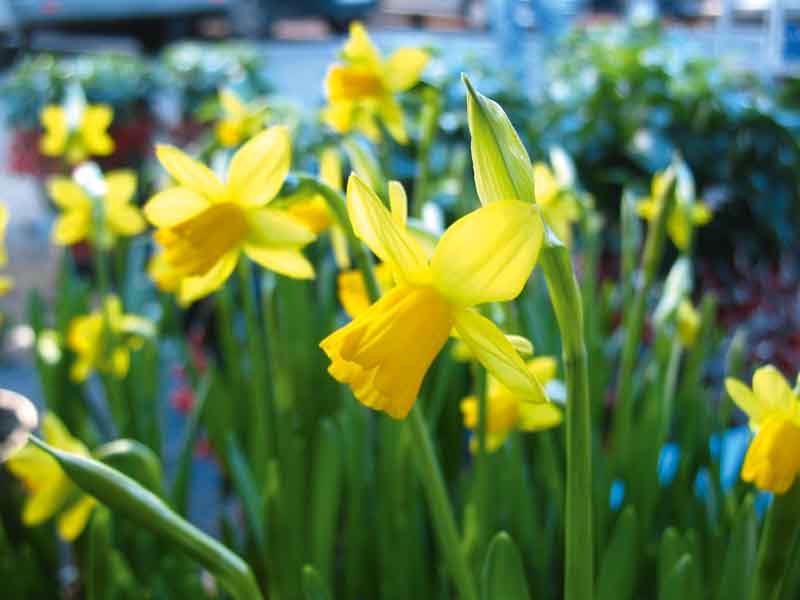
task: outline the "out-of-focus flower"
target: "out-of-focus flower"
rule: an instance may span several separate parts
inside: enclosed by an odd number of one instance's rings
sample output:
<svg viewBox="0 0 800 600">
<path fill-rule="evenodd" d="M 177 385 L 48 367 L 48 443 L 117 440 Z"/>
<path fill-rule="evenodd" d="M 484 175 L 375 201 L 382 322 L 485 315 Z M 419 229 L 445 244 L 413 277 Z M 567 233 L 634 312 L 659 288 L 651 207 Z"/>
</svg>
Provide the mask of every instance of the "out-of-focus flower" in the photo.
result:
<svg viewBox="0 0 800 600">
<path fill-rule="evenodd" d="M 368 309 L 371 304 L 362 272 L 357 269 L 345 271 L 339 274 L 337 279 L 339 300 L 346 313 L 352 318 L 356 318 Z M 386 263 L 379 263 L 374 268 L 374 273 L 382 295 L 395 285 L 391 269 Z"/>
<path fill-rule="evenodd" d="M 108 156 L 114 151 L 114 143 L 107 131 L 113 120 L 113 112 L 110 106 L 104 104 L 86 105 L 82 102 L 67 102 L 66 106 L 48 105 L 41 111 L 40 119 L 45 131 L 40 143 L 40 148 L 43 154 L 49 156 L 63 156 L 69 164 L 77 164 L 91 156 Z"/>
<path fill-rule="evenodd" d="M 692 229 L 709 223 L 713 216 L 710 208 L 703 202 L 690 200 L 680 196 L 667 220 L 667 232 L 675 245 L 682 251 L 688 248 Z M 637 204 L 637 212 L 644 219 L 651 222 L 655 220 L 660 210 L 660 204 L 665 197 L 660 188 L 664 184 L 661 176 L 657 175 L 653 180 L 651 196 L 640 200 Z"/>
<path fill-rule="evenodd" d="M 348 181 L 347 198 L 349 215 L 355 232 L 392 271 L 397 285 L 349 324 L 329 335 L 320 345 L 331 361 L 328 371 L 335 379 L 350 386 L 356 398 L 368 407 L 383 411 L 395 418 L 405 417 L 415 401 L 425 373 L 454 328 L 479 362 L 515 395 L 534 403 L 547 401 L 544 390 L 498 327 L 471 307 L 483 303 L 510 300 L 520 293 L 535 264 L 543 236 L 543 225 L 535 204 L 512 200 L 493 202 L 459 219 L 445 231 L 429 260 L 423 247 L 390 213 L 377 196 L 355 173 Z"/>
<path fill-rule="evenodd" d="M 127 237 L 139 234 L 146 228 L 146 223 L 138 207 L 131 202 L 136 191 L 137 183 L 136 175 L 130 170 L 120 170 L 110 172 L 102 178 L 103 189 L 97 199 L 93 199 L 86 189 L 72 178 L 58 176 L 49 181 L 48 190 L 55 203 L 62 211 L 55 224 L 52 235 L 54 242 L 60 245 L 70 245 L 85 241 L 90 241 L 104 248 L 112 247 L 117 237 Z"/>
<path fill-rule="evenodd" d="M 550 402 L 533 404 L 510 391 L 493 376 L 488 376 L 487 381 L 486 446 L 487 452 L 493 452 L 501 447 L 513 430 L 531 432 L 545 430 L 559 425 L 562 421 L 562 412 L 555 404 Z M 479 413 L 480 399 L 471 394 L 462 400 L 460 406 L 463 417 L 464 426 L 473 432 L 470 442 L 470 449 L 474 454 L 480 448 L 477 433 L 479 426 Z M 557 369 L 557 362 L 552 356 L 535 357 L 526 363 L 527 368 L 543 385 L 553 379 Z"/>
<path fill-rule="evenodd" d="M 288 212 L 300 220 L 316 234 L 318 234 L 330 228 L 332 247 L 337 265 L 341 270 L 350 267 L 350 261 L 346 236 L 342 228 L 333 217 L 325 199 L 319 194 L 315 194 L 311 198 L 294 202 L 288 207 Z M 340 152 L 334 148 L 330 147 L 324 149 L 320 156 L 320 178 L 323 183 L 338 191 L 342 191 L 342 162 Z"/>
<path fill-rule="evenodd" d="M 408 90 L 418 82 L 430 55 L 418 48 L 400 48 L 385 60 L 370 39 L 362 23 L 352 23 L 350 30 L 350 36 L 341 53 L 341 60 L 329 68 L 324 85 L 328 104 L 323 113 L 323 120 L 338 132 L 345 133 L 354 130 L 362 132 L 373 141 L 380 141 L 381 135 L 378 120 L 382 122 L 390 134 L 398 143 L 406 144 L 408 140 L 402 109 L 394 94 Z"/>
<path fill-rule="evenodd" d="M 8 261 L 5 246 L 5 236 L 8 219 L 8 211 L 5 204 L 0 203 L 0 269 L 6 266 Z M 12 278 L 6 275 L 0 275 L 0 296 L 4 295 L 10 291 L 13 287 L 14 283 Z M 2 320 L 0 316 L 0 323 Z"/>
<path fill-rule="evenodd" d="M 770 365 L 757 369 L 753 377 L 752 389 L 733 377 L 725 380 L 726 389 L 735 402 L 749 417 L 749 424 L 755 435 L 749 447 L 741 473 L 742 480 L 754 483 L 761 490 L 781 494 L 790 488 L 800 470 L 800 400 L 777 369 Z"/>
<path fill-rule="evenodd" d="M 84 494 L 67 476 L 55 460 L 43 450 L 30 443 L 12 456 L 5 464 L 10 472 L 21 480 L 30 493 L 23 507 L 22 518 L 24 524 L 28 526 L 36 526 L 58 514 L 57 529 L 59 537 L 66 541 L 74 541 L 85 528 L 96 502 L 94 498 Z M 88 457 L 90 453 L 80 440 L 73 438 L 56 416 L 48 412 L 42 419 L 42 434 L 45 442 L 55 448 L 77 455 Z"/>
<path fill-rule="evenodd" d="M 232 89 L 224 88 L 219 91 L 219 102 L 223 115 L 216 123 L 216 132 L 219 143 L 227 147 L 235 147 L 254 136 L 264 129 L 265 120 L 267 115 L 267 106 L 261 98 L 246 104 Z"/>
<path fill-rule="evenodd" d="M 109 295 L 105 299 L 102 309 L 87 315 L 74 318 L 70 324 L 68 335 L 68 346 L 76 355 L 70 374 L 72 379 L 79 382 L 84 381 L 93 370 L 109 373 L 119 379 L 124 378 L 128 371 L 130 363 L 130 351 L 138 349 L 143 343 L 144 339 L 155 335 L 155 326 L 151 321 L 143 317 L 124 313 L 120 299 L 114 295 Z"/>
<path fill-rule="evenodd" d="M 701 319 L 700 315 L 689 300 L 684 299 L 680 304 L 678 308 L 676 318 L 678 334 L 682 343 L 689 348 L 693 347 L 696 341 L 701 325 Z"/>
<path fill-rule="evenodd" d="M 157 155 L 160 162 L 178 184 L 155 195 L 144 207 L 145 216 L 158 230 L 153 237 L 164 250 L 158 263 L 149 265 L 161 287 L 174 287 L 182 304 L 187 304 L 211 293 L 223 285 L 237 264 L 242 252 L 265 268 L 295 278 L 313 278 L 314 269 L 299 250 L 315 239 L 314 234 L 302 223 L 285 211 L 266 206 L 279 192 L 290 166 L 291 150 L 288 129 L 278 125 L 256 136 L 241 147 L 231 159 L 226 181 L 222 181 L 208 168 L 173 146 L 157 146 Z"/>
<path fill-rule="evenodd" d="M 544 163 L 538 162 L 533 164 L 534 185 L 536 202 L 542 210 L 545 220 L 560 240 L 567 246 L 572 246 L 572 226 L 580 217 L 580 207 L 573 193 L 569 190 L 563 189 L 559 184 L 550 168 Z"/>
</svg>

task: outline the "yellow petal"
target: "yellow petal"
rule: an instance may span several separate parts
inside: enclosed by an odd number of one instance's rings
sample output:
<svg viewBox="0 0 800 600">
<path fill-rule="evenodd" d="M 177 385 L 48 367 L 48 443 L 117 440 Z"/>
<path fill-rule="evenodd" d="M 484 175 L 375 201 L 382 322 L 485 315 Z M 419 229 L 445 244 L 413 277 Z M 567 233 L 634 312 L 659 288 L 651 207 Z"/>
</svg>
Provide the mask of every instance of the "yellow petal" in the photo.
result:
<svg viewBox="0 0 800 600">
<path fill-rule="evenodd" d="M 7 276 L 0 275 L 0 296 L 7 294 L 14 287 L 14 283 L 13 279 Z M 2 313 L 0 313 L 0 324 L 2 324 Z"/>
<path fill-rule="evenodd" d="M 106 218 L 110 228 L 116 235 L 127 236 L 133 236 L 142 232 L 146 227 L 146 223 L 138 208 L 128 203 L 115 204 L 117 205 L 109 204 L 106 208 Z"/>
<path fill-rule="evenodd" d="M 63 245 L 71 245 L 88 238 L 89 233 L 91 226 L 91 215 L 88 211 L 80 210 L 76 210 L 64 213 L 56 219 L 52 235 L 53 240 L 56 244 Z"/>
<path fill-rule="evenodd" d="M 274 249 L 245 245 L 245 252 L 247 256 L 265 268 L 288 277 L 298 279 L 310 279 L 314 277 L 314 269 L 310 262 L 306 259 L 300 251 L 295 249 Z"/>
<path fill-rule="evenodd" d="M 380 62 L 380 54 L 372 42 L 367 32 L 362 23 L 358 22 L 354 22 L 350 24 L 349 38 L 342 50 L 342 55 L 346 60 L 354 63 L 358 63 L 377 68 Z"/>
<path fill-rule="evenodd" d="M 56 176 L 48 182 L 47 186 L 49 194 L 56 205 L 63 209 L 80 208 L 85 208 L 90 211 L 91 204 L 91 200 L 85 192 L 82 187 L 69 178 Z"/>
<path fill-rule="evenodd" d="M 54 447 L 68 452 L 85 456 L 88 455 L 88 451 L 82 442 L 71 435 L 62 422 L 52 413 L 47 412 L 42 420 L 42 433 L 46 442 Z"/>
<path fill-rule="evenodd" d="M 101 156 L 106 156 L 112 153 L 114 149 L 113 139 L 108 135 L 107 130 L 113 119 L 113 112 L 110 106 L 106 105 L 90 105 L 84 109 L 81 120 L 80 131 L 87 150 L 90 154 Z"/>
<path fill-rule="evenodd" d="M 341 305 L 351 318 L 355 318 L 368 309 L 371 303 L 362 272 L 358 269 L 341 272 L 337 278 L 337 285 L 338 295 Z M 373 269 L 380 291 L 382 295 L 393 286 L 393 276 L 390 268 L 384 263 L 379 263 Z"/>
<path fill-rule="evenodd" d="M 239 119 L 229 119 L 221 119 L 216 126 L 216 130 L 217 136 L 221 144 L 228 147 L 233 147 L 241 143 L 243 136 L 243 132 L 242 121 Z"/>
<path fill-rule="evenodd" d="M 204 198 L 219 198 L 225 195 L 225 189 L 221 181 L 208 167 L 192 158 L 176 147 L 169 145 L 156 145 L 156 154 L 159 161 L 168 172 L 180 185 L 193 191 Z"/>
<path fill-rule="evenodd" d="M 74 503 L 63 512 L 59 517 L 57 523 L 57 529 L 59 537 L 64 540 L 70 542 L 75 540 L 82 532 L 85 528 L 92 511 L 97 503 L 95 499 L 89 496 L 82 496 L 79 500 Z"/>
<path fill-rule="evenodd" d="M 291 143 L 288 129 L 284 126 L 275 126 L 257 135 L 240 148 L 232 158 L 228 175 L 228 183 L 233 198 L 236 202 L 253 205 L 261 205 L 274 198 L 282 186 L 290 167 L 291 157 Z"/>
<path fill-rule="evenodd" d="M 370 67 L 335 64 L 328 69 L 324 82 L 324 88 L 327 99 L 334 105 L 341 102 L 374 100 L 384 95 L 386 91 L 383 81 L 377 72 Z"/>
<path fill-rule="evenodd" d="M 247 113 L 247 109 L 245 105 L 234 91 L 228 88 L 224 88 L 219 91 L 219 101 L 222 108 L 228 115 L 240 117 L 245 115 Z"/>
<path fill-rule="evenodd" d="M 314 233 L 301 221 L 284 211 L 267 208 L 260 208 L 246 211 L 246 218 L 248 223 L 249 231 L 247 242 L 250 246 L 263 247 L 270 249 L 281 249 L 302 247 L 315 239 Z"/>
<path fill-rule="evenodd" d="M 637 212 L 641 218 L 650 221 L 655 219 L 660 207 L 658 202 L 652 198 L 646 198 L 637 202 L 636 207 Z"/>
<path fill-rule="evenodd" d="M 528 369 L 536 378 L 541 383 L 546 383 L 555 378 L 558 366 L 557 360 L 553 357 L 549 356 L 540 356 L 532 359 L 526 363 Z"/>
<path fill-rule="evenodd" d="M 494 301 L 505 301 L 515 298 L 522 290 L 536 262 L 543 237 L 543 225 L 535 204 L 511 200 L 490 203 L 468 214 L 457 221 L 446 230 L 435 250 L 431 263 L 434 283 L 441 293 L 458 306 L 467 306 Z"/>
<path fill-rule="evenodd" d="M 541 385 L 522 360 L 501 330 L 491 321 L 472 309 L 462 309 L 455 312 L 454 325 L 460 337 L 480 363 L 514 395 L 519 396 L 526 402 L 547 402 L 547 397 Z"/>
<path fill-rule="evenodd" d="M 780 412 L 785 418 L 794 419 L 798 413 L 798 401 L 787 381 L 777 369 L 771 365 L 767 365 L 756 370 L 753 376 L 753 391 L 760 402 L 767 405 L 771 410 Z"/>
<path fill-rule="evenodd" d="M 389 264 L 401 281 L 423 284 L 428 280 L 427 256 L 419 243 L 397 224 L 383 204 L 374 193 L 356 174 L 352 174 L 348 181 L 347 192 L 348 212 L 356 235 L 363 240 L 381 260 Z"/>
<path fill-rule="evenodd" d="M 544 163 L 540 162 L 533 163 L 533 171 L 535 195 L 536 202 L 541 205 L 546 205 L 554 199 L 558 192 L 558 184 L 548 166 Z"/>
<path fill-rule="evenodd" d="M 537 404 L 521 403 L 519 409 L 519 415 L 518 428 L 524 431 L 539 431 L 551 428 L 560 425 L 563 420 L 562 411 L 558 406 L 550 402 Z"/>
<path fill-rule="evenodd" d="M 697 226 L 701 226 L 706 224 L 711 221 L 713 214 L 709 206 L 701 202 L 697 202 L 692 208 L 692 221 Z"/>
<path fill-rule="evenodd" d="M 60 106 L 48 105 L 42 111 L 40 116 L 45 132 L 40 141 L 40 146 L 42 153 L 48 156 L 59 156 L 64 152 L 69 134 L 68 126 L 65 111 Z"/>
<path fill-rule="evenodd" d="M 407 216 L 407 196 L 404 188 L 400 182 L 396 181 L 390 181 L 388 187 L 391 214 L 396 223 L 402 228 L 406 228 Z"/>
<path fill-rule="evenodd" d="M 347 238 L 341 227 L 336 226 L 331 229 L 331 241 L 334 257 L 336 264 L 339 269 L 349 269 L 351 264 L 349 253 L 349 247 Z"/>
<path fill-rule="evenodd" d="M 29 526 L 36 526 L 46 521 L 59 511 L 75 489 L 74 485 L 70 481 L 63 473 L 59 474 L 33 493 L 24 504 L 22 515 L 23 523 Z"/>
<path fill-rule="evenodd" d="M 61 470 L 56 461 L 49 454 L 30 443 L 15 453 L 6 461 L 5 466 L 12 474 L 23 482 L 30 491 L 35 491 L 44 487 L 61 475 Z"/>
<path fill-rule="evenodd" d="M 114 376 L 118 379 L 122 379 L 127 375 L 130 364 L 130 354 L 128 350 L 125 346 L 121 346 L 114 349 L 111 356 L 111 370 Z"/>
<path fill-rule="evenodd" d="M 691 226 L 686 216 L 681 207 L 676 207 L 670 215 L 667 221 L 667 231 L 674 244 L 681 250 L 685 250 L 689 243 L 690 230 Z"/>
<path fill-rule="evenodd" d="M 137 185 L 137 179 L 135 173 L 130 170 L 117 170 L 105 175 L 106 191 L 105 197 L 107 201 L 115 203 L 128 203 L 133 197 L 136 191 Z"/>
<path fill-rule="evenodd" d="M 750 424 L 752 428 L 757 428 L 765 418 L 769 411 L 769 406 L 758 398 L 749 387 L 740 381 L 734 378 L 726 378 L 725 383 L 726 390 L 738 407 L 747 414 L 750 420 Z"/>
<path fill-rule="evenodd" d="M 287 212 L 293 217 L 300 221 L 309 229 L 315 233 L 319 233 L 329 228 L 333 222 L 327 203 L 323 197 L 317 194 L 307 200 L 303 200 L 290 204 L 287 208 Z"/>
<path fill-rule="evenodd" d="M 407 47 L 398 49 L 390 55 L 385 64 L 386 75 L 386 80 L 393 91 L 400 92 L 405 91 L 414 86 L 420 79 L 423 70 L 427 64 L 430 58 L 427 52 L 418 48 Z"/>
<path fill-rule="evenodd" d="M 322 121 L 328 125 L 338 133 L 346 133 L 350 131 L 353 125 L 353 106 L 352 102 L 347 101 L 345 102 L 338 102 L 330 105 L 324 108 L 321 114 Z"/>
<path fill-rule="evenodd" d="M 173 187 L 158 193 L 149 200 L 143 209 L 145 216 L 155 227 L 168 228 L 188 220 L 206 210 L 210 205 L 207 199 L 196 192 L 186 187 Z"/>
<path fill-rule="evenodd" d="M 219 289 L 225 282 L 235 267 L 239 257 L 239 250 L 233 250 L 223 255 L 205 274 L 198 276 L 185 277 L 181 282 L 179 293 L 179 301 L 181 305 L 187 305 Z"/>
<path fill-rule="evenodd" d="M 748 450 L 741 472 L 742 479 L 753 483 L 761 490 L 779 494 L 787 493 L 800 470 L 800 426 L 780 417 L 769 417 L 753 439 Z"/>
<path fill-rule="evenodd" d="M 342 183 L 342 161 L 340 153 L 334 148 L 328 147 L 323 150 L 320 156 L 320 179 L 327 185 L 336 190 L 341 191 L 343 186 Z"/>
<path fill-rule="evenodd" d="M 393 139 L 399 143 L 404 145 L 408 143 L 408 136 L 406 131 L 403 112 L 398 102 L 392 96 L 388 95 L 381 100 L 379 107 L 379 113 L 383 122 Z"/>
</svg>

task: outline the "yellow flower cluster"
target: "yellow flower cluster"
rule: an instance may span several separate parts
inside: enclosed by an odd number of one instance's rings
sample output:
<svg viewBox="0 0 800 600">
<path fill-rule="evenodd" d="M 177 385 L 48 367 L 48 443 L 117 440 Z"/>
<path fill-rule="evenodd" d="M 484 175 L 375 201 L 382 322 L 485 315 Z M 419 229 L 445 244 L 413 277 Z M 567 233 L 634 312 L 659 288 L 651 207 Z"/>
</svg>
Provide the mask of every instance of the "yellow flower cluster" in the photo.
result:
<svg viewBox="0 0 800 600">
<path fill-rule="evenodd" d="M 107 131 L 113 120 L 113 110 L 106 104 L 88 105 L 69 101 L 67 106 L 49 105 L 42 110 L 40 118 L 44 131 L 40 144 L 41 151 L 45 156 L 64 157 L 69 164 L 76 165 L 91 156 L 108 156 L 114 151 L 114 143 Z"/>
</svg>

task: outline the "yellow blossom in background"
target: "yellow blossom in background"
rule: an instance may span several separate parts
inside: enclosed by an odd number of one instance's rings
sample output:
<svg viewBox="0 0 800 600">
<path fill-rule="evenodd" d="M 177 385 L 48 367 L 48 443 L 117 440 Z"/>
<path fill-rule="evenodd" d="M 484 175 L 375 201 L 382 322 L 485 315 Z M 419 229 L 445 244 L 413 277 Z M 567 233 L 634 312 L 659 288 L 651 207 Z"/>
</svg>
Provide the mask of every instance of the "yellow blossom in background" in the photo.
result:
<svg viewBox="0 0 800 600">
<path fill-rule="evenodd" d="M 356 398 L 368 407 L 383 411 L 395 418 L 405 417 L 415 401 L 425 373 L 448 339 L 453 328 L 487 370 L 517 395 L 531 402 L 546 402 L 544 390 L 498 327 L 472 307 L 479 304 L 513 299 L 520 293 L 534 267 L 543 238 L 543 226 L 536 205 L 513 200 L 499 201 L 482 207 L 458 220 L 445 231 L 429 260 L 423 246 L 401 226 L 375 194 L 356 174 L 348 180 L 347 195 L 348 211 L 355 233 L 393 272 L 396 286 L 347 325 L 328 336 L 320 345 L 331 361 L 328 371 L 337 380 L 350 386 Z"/>
<path fill-rule="evenodd" d="M 559 425 L 563 419 L 561 409 L 552 403 L 529 403 L 509 390 L 494 377 L 488 376 L 487 381 L 486 444 L 487 451 L 492 452 L 500 448 L 512 431 L 516 430 L 532 432 L 544 430 Z M 479 399 L 475 396 L 468 396 L 462 400 L 460 406 L 465 427 L 474 433 L 470 441 L 470 448 L 473 453 L 478 451 L 477 431 L 479 426 Z M 525 364 L 527 368 L 543 385 L 556 376 L 557 364 L 555 357 L 543 356 L 532 359 Z"/>
<path fill-rule="evenodd" d="M 65 177 L 54 177 L 48 184 L 48 191 L 54 202 L 62 211 L 57 219 L 52 234 L 53 241 L 60 245 L 71 245 L 83 241 L 90 241 L 106 248 L 111 247 L 117 237 L 127 237 L 139 234 L 146 228 L 146 223 L 138 207 L 131 202 L 136 192 L 137 180 L 133 170 L 118 170 L 106 174 L 103 179 L 105 190 L 101 197 L 95 201 L 82 186 L 73 179 Z M 103 222 L 99 223 L 95 215 L 95 210 L 102 210 Z"/>
<path fill-rule="evenodd" d="M 324 85 L 328 105 L 323 111 L 323 120 L 338 132 L 345 133 L 354 130 L 362 132 L 373 141 L 380 141 L 381 135 L 378 120 L 382 122 L 390 134 L 398 143 L 406 144 L 408 140 L 402 109 L 394 94 L 405 91 L 416 85 L 430 57 L 426 52 L 418 48 L 400 48 L 384 60 L 379 51 L 373 44 L 362 24 L 353 22 L 350 29 L 350 36 L 341 53 L 341 62 L 336 63 L 329 68 Z"/>
<path fill-rule="evenodd" d="M 677 330 L 682 343 L 687 347 L 693 347 L 701 326 L 701 319 L 700 315 L 689 300 L 683 300 L 677 310 Z"/>
<path fill-rule="evenodd" d="M 315 270 L 299 250 L 315 239 L 314 234 L 302 223 L 285 211 L 265 206 L 278 194 L 290 167 L 291 149 L 288 129 L 277 125 L 261 133 L 242 146 L 231 159 L 226 180 L 222 180 L 205 165 L 194 160 L 177 148 L 164 145 L 157 147 L 157 158 L 178 184 L 155 195 L 144 207 L 145 216 L 158 230 L 153 237 L 163 250 L 161 270 L 179 282 L 175 285 L 180 303 L 186 304 L 205 296 L 221 287 L 235 268 L 242 253 L 265 268 L 293 278 L 312 278 Z"/>
<path fill-rule="evenodd" d="M 105 298 L 103 308 L 88 315 L 74 317 L 69 326 L 67 344 L 76 356 L 70 372 L 71 379 L 78 382 L 85 381 L 93 370 L 108 373 L 119 379 L 124 378 L 128 371 L 130 363 L 130 351 L 138 349 L 143 344 L 144 338 L 155 336 L 155 325 L 144 317 L 124 313 L 120 299 L 113 294 Z"/>
<path fill-rule="evenodd" d="M 709 223 L 713 215 L 711 209 L 704 202 L 691 202 L 679 197 L 667 221 L 667 232 L 675 245 L 681 250 L 686 250 L 688 246 L 692 229 Z M 656 188 L 661 184 L 660 179 L 657 175 L 653 182 L 653 191 L 650 197 L 644 198 L 637 203 L 637 213 L 644 219 L 650 222 L 656 219 L 660 208 L 660 203 L 665 196 Z"/>
<path fill-rule="evenodd" d="M 234 147 L 239 145 L 264 129 L 267 112 L 267 108 L 263 100 L 256 100 L 250 103 L 246 103 L 232 90 L 225 88 L 219 91 L 219 101 L 223 116 L 217 121 L 215 129 L 219 143 L 228 147 Z"/>
<path fill-rule="evenodd" d="M 535 196 L 535 200 L 541 209 L 545 220 L 560 240 L 567 246 L 572 246 L 572 224 L 580 219 L 580 208 L 573 194 L 561 188 L 553 173 L 545 163 L 538 162 L 533 164 L 533 169 Z"/>
<path fill-rule="evenodd" d="M 367 310 L 371 304 L 362 272 L 357 269 L 342 272 L 338 275 L 337 282 L 338 297 L 343 308 L 351 318 L 355 318 Z M 394 279 L 391 268 L 386 263 L 381 263 L 374 266 L 374 273 L 382 296 L 394 285 Z"/>
<path fill-rule="evenodd" d="M 789 490 L 800 470 L 800 399 L 779 371 L 772 366 L 758 368 L 753 377 L 752 389 L 737 379 L 727 378 L 725 382 L 727 391 L 734 401 L 749 416 L 749 425 L 755 436 L 750 445 L 741 472 L 742 479 L 753 483 L 761 490 L 781 494 Z"/>
<path fill-rule="evenodd" d="M 6 266 L 8 261 L 5 246 L 5 235 L 8 222 L 8 211 L 5 204 L 0 203 L 0 269 Z M 6 295 L 13 287 L 13 279 L 6 275 L 0 275 L 0 295 Z M 2 315 L 0 315 L 0 322 L 2 322 Z"/>
<path fill-rule="evenodd" d="M 31 443 L 11 456 L 5 464 L 12 474 L 21 480 L 30 493 L 23 507 L 22 516 L 23 523 L 28 526 L 37 526 L 58 514 L 57 529 L 59 537 L 66 541 L 74 541 L 85 528 L 96 502 L 94 498 L 84 494 L 65 474 L 54 458 Z M 42 434 L 45 442 L 60 450 L 86 457 L 90 456 L 87 448 L 77 439 L 71 436 L 59 419 L 51 413 L 46 413 L 42 421 Z"/>
<path fill-rule="evenodd" d="M 327 203 L 320 194 L 316 194 L 310 198 L 292 203 L 288 208 L 289 213 L 304 223 L 312 231 L 317 234 L 330 229 L 332 247 L 337 265 L 341 270 L 350 267 L 350 260 L 346 235 L 331 213 Z M 320 180 L 333 189 L 338 191 L 342 191 L 342 161 L 340 153 L 334 148 L 325 148 L 320 155 Z"/>
<path fill-rule="evenodd" d="M 69 164 L 76 164 L 92 156 L 108 156 L 114 151 L 114 143 L 107 131 L 113 120 L 113 111 L 110 106 L 104 104 L 90 105 L 70 103 L 66 108 L 58 105 L 48 105 L 41 111 L 40 120 L 45 131 L 40 142 L 41 153 L 48 156 L 63 156 Z"/>
</svg>

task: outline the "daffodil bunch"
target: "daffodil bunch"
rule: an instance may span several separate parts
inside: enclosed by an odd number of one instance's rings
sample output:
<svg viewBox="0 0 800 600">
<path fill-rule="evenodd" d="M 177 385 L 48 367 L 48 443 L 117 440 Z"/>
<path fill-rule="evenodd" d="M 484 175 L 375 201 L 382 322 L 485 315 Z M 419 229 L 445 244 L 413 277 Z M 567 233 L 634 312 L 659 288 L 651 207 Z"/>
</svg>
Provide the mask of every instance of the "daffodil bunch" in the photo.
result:
<svg viewBox="0 0 800 600">
<path fill-rule="evenodd" d="M 93 165 L 84 165 L 75 171 L 72 177 L 56 176 L 48 182 L 48 192 L 55 203 L 62 211 L 57 219 L 52 234 L 53 242 L 65 246 L 87 241 L 104 249 L 112 248 L 119 237 L 132 237 L 144 231 L 146 223 L 138 207 L 133 202 L 137 186 L 137 178 L 134 172 L 127 170 L 112 171 L 104 175 Z M 87 173 L 89 177 L 83 177 L 82 173 Z"/>
<path fill-rule="evenodd" d="M 330 67 L 325 79 L 324 87 L 328 105 L 323 112 L 323 120 L 337 132 L 359 131 L 373 141 L 379 141 L 382 137 L 379 122 L 383 124 L 393 139 L 402 144 L 408 143 L 408 135 L 402 109 L 396 95 L 413 87 L 420 79 L 421 74 L 429 59 L 429 55 L 423 49 L 407 47 L 398 49 L 385 59 L 371 41 L 363 25 L 359 23 L 352 23 L 350 30 L 350 37 L 342 49 L 340 61 Z"/>
<path fill-rule="evenodd" d="M 217 121 L 215 127 L 218 142 L 226 147 L 236 147 L 252 137 L 264 129 L 268 111 L 265 101 L 258 99 L 246 104 L 231 88 L 222 88 L 219 92 L 219 103 L 222 115 Z"/>
<path fill-rule="evenodd" d="M 130 352 L 141 347 L 145 339 L 155 336 L 155 326 L 151 321 L 141 316 L 124 313 L 120 299 L 114 295 L 109 295 L 104 300 L 102 308 L 90 314 L 76 317 L 70 322 L 67 341 L 68 347 L 75 353 L 76 357 L 70 372 L 70 377 L 77 382 L 83 382 L 95 370 L 110 374 L 118 379 L 124 378 L 128 373 L 130 362 Z"/>
<path fill-rule="evenodd" d="M 40 143 L 41 152 L 47 156 L 62 157 L 71 165 L 75 165 L 92 156 L 108 156 L 114 151 L 114 143 L 107 131 L 113 120 L 113 111 L 110 106 L 103 104 L 87 105 L 81 94 L 71 94 L 64 105 L 49 105 L 42 109 L 40 120 L 45 132 Z"/>
</svg>

